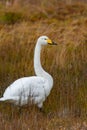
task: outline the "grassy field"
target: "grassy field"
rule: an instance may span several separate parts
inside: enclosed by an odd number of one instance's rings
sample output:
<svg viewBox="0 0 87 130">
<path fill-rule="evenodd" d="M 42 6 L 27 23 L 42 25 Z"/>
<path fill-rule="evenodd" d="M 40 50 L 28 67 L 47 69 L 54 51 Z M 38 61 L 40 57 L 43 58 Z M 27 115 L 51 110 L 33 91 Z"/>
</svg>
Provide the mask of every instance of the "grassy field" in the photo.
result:
<svg viewBox="0 0 87 130">
<path fill-rule="evenodd" d="M 85 130 L 87 127 L 87 67 L 87 5 L 83 3 L 64 4 L 55 0 L 50 0 L 50 3 L 44 0 L 41 2 L 38 0 L 36 4 L 34 0 L 31 3 L 23 6 L 23 3 L 10 7 L 6 7 L 0 3 L 0 95 L 1 97 L 6 87 L 18 78 L 26 76 L 30 76 L 34 75 L 33 60 L 34 49 L 36 42 L 37 38 L 42 35 L 46 35 L 50 38 L 58 43 L 57 47 L 48 46 L 43 48 L 42 52 L 41 57 L 42 64 L 46 71 L 50 73 L 53 77 L 54 81 L 54 86 L 51 93 L 47 99 L 44 103 L 44 108 L 43 106 L 44 113 L 41 113 L 36 106 L 26 106 L 22 108 L 21 113 L 19 113 L 19 108 L 8 103 L 0 103 L 0 130 Z"/>
</svg>

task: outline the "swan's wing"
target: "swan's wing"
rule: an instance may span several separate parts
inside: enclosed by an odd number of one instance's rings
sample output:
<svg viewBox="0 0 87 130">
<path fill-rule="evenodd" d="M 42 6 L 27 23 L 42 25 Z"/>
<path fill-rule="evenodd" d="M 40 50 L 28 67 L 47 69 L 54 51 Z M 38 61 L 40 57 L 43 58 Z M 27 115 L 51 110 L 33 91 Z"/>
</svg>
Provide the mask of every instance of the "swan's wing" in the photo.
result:
<svg viewBox="0 0 87 130">
<path fill-rule="evenodd" d="M 3 96 L 6 97 L 16 97 L 21 96 L 19 97 L 23 96 L 26 97 L 31 96 L 32 97 L 36 97 L 40 95 L 44 96 L 45 92 L 44 94 L 45 91 L 44 88 L 47 84 L 46 80 L 45 79 L 41 77 L 34 76 L 32 77 L 28 77 L 22 78 L 17 80 L 6 89 Z"/>
</svg>

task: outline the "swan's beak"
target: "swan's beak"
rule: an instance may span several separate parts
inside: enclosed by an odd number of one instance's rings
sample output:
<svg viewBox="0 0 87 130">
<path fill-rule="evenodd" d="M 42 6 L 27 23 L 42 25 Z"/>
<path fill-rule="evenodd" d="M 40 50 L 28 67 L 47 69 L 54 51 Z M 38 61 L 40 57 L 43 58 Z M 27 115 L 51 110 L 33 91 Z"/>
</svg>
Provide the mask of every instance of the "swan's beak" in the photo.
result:
<svg viewBox="0 0 87 130">
<path fill-rule="evenodd" d="M 49 45 L 56 45 L 58 44 L 52 41 L 53 40 L 48 39 L 47 42 Z"/>
</svg>

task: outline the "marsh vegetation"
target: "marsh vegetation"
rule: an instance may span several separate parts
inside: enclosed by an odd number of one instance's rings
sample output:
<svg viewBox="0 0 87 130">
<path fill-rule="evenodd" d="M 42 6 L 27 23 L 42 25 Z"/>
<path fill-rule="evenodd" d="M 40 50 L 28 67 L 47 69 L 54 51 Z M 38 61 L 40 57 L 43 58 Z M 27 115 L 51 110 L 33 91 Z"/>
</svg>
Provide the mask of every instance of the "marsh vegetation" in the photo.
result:
<svg viewBox="0 0 87 130">
<path fill-rule="evenodd" d="M 0 129 L 3 130 L 56 130 L 60 129 L 62 130 L 65 128 L 66 130 L 75 129 L 81 129 L 85 130 L 87 127 L 87 67 L 87 5 L 83 3 L 78 3 L 66 4 L 62 2 L 59 2 L 55 0 L 46 1 L 44 0 L 41 2 L 38 0 L 36 4 L 34 0 L 31 2 L 23 5 L 23 3 L 8 7 L 4 6 L 1 2 L 0 7 L 0 95 L 1 97 L 6 87 L 10 84 L 15 80 L 21 77 L 34 75 L 33 60 L 33 53 L 37 38 L 42 35 L 47 35 L 53 40 L 54 40 L 58 43 L 58 47 L 52 47 L 48 46 L 47 48 L 43 49 L 41 56 L 42 62 L 43 67 L 53 76 L 54 80 L 54 86 L 52 90 L 50 95 L 45 102 L 43 107 L 44 113 L 42 113 L 38 110 L 36 106 L 32 106 L 30 107 L 26 106 L 22 108 L 21 115 L 19 112 L 18 107 L 12 105 L 7 103 L 0 103 Z"/>
</svg>

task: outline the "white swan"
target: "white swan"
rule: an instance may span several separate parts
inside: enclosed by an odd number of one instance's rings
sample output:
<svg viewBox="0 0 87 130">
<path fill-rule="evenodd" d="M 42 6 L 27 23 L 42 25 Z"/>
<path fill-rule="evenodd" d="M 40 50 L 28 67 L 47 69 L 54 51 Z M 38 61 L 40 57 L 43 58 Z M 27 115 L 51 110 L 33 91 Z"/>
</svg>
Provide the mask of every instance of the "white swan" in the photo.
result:
<svg viewBox="0 0 87 130">
<path fill-rule="evenodd" d="M 48 95 L 49 95 L 51 90 L 53 86 L 53 80 L 52 76 L 48 74 L 48 73 L 44 71 L 41 65 L 40 60 L 40 54 L 42 45 L 48 45 L 46 44 L 55 45 L 57 44 L 53 42 L 46 36 L 42 36 L 38 38 L 37 43 L 35 48 L 34 57 L 34 67 L 36 75 L 37 76 L 28 77 L 24 77 L 17 80 L 10 85 L 5 91 L 2 98 L 0 98 L 0 101 L 8 101 L 21 106 L 26 104 L 30 102 L 37 105 L 40 109 L 41 107 L 42 109 L 43 103 Z"/>
</svg>

